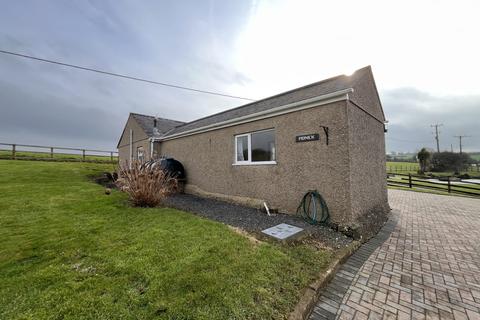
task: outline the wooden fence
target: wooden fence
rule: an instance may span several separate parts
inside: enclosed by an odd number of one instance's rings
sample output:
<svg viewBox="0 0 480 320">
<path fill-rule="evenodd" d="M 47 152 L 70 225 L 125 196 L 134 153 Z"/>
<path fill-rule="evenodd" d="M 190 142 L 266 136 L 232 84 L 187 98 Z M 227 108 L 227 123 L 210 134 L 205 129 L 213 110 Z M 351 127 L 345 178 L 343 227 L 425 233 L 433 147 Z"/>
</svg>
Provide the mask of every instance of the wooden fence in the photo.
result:
<svg viewBox="0 0 480 320">
<path fill-rule="evenodd" d="M 419 168 L 419 166 L 409 164 L 401 165 L 386 165 L 387 172 L 418 172 Z M 464 170 L 461 171 L 464 172 L 480 172 L 480 164 L 475 165 L 477 166 L 470 166 L 470 165 Z"/>
<path fill-rule="evenodd" d="M 110 151 L 90 149 L 74 148 L 67 147 L 49 146 L 18 144 L 0 143 L 0 159 L 25 160 L 61 161 L 99 162 L 112 163 L 118 163 L 118 151 Z"/>
<path fill-rule="evenodd" d="M 441 178 L 446 180 L 443 182 L 438 182 L 428 181 L 412 174 L 408 174 L 388 173 L 387 183 L 389 186 L 393 186 L 409 188 L 413 188 L 428 189 L 446 192 L 450 193 L 467 195 L 469 196 L 480 197 L 480 183 L 476 182 L 471 182 L 467 180 L 463 180 L 461 184 L 457 182 L 461 182 L 454 179 L 450 177 Z"/>
<path fill-rule="evenodd" d="M 387 172 L 416 172 L 419 170 L 419 166 L 417 165 L 413 165 L 406 163 L 405 165 L 401 164 L 402 165 L 393 165 L 391 166 L 387 164 Z"/>
</svg>

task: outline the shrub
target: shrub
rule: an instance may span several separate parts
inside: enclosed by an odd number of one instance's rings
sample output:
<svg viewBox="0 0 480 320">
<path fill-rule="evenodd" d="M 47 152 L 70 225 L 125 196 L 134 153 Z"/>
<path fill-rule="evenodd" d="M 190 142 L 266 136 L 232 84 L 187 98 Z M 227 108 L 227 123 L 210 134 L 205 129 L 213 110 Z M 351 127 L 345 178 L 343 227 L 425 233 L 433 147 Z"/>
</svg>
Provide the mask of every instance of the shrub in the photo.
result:
<svg viewBox="0 0 480 320">
<path fill-rule="evenodd" d="M 471 163 L 471 159 L 468 154 L 464 153 L 441 152 L 439 153 L 434 153 L 432 157 L 431 163 L 432 167 L 432 171 L 438 172 L 442 172 L 453 171 L 457 172 L 465 170 L 468 166 L 469 163 Z"/>
<path fill-rule="evenodd" d="M 467 173 L 463 173 L 465 174 L 459 175 L 460 180 L 461 179 L 469 179 L 471 178 L 469 174 Z"/>
<path fill-rule="evenodd" d="M 422 148 L 418 153 L 417 156 L 419 163 L 420 168 L 419 172 L 420 174 L 424 174 L 428 169 L 429 164 L 430 162 L 431 154 L 426 148 Z"/>
<path fill-rule="evenodd" d="M 118 173 L 118 177 L 116 184 L 120 189 L 128 194 L 131 202 L 134 206 L 147 207 L 152 207 L 160 205 L 166 197 L 176 191 L 178 185 L 177 180 L 164 170 L 154 166 L 146 166 L 139 162 L 132 162 L 131 166 L 124 166 L 119 168 Z"/>
</svg>

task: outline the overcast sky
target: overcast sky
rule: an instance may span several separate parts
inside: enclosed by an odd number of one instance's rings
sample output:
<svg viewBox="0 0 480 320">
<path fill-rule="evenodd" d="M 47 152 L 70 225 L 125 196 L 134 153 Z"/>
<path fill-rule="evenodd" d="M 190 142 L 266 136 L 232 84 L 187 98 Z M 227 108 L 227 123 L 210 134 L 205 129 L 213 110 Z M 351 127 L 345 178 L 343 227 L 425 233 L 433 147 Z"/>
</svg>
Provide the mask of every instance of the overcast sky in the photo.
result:
<svg viewBox="0 0 480 320">
<path fill-rule="evenodd" d="M 443 123 L 440 136 L 442 149 L 458 148 L 458 141 L 452 136 L 462 134 L 472 136 L 464 140 L 466 150 L 480 150 L 480 61 L 480 25 L 478 1 L 316 1 L 63 1 L 16 1 L 5 2 L 0 11 L 0 49 L 28 54 L 44 58 L 170 83 L 258 99 L 339 74 L 347 74 L 366 65 L 372 66 L 389 125 L 386 150 L 413 151 L 423 146 L 434 147 L 431 123 Z M 130 111 L 186 121 L 244 104 L 242 100 L 211 96 L 126 80 L 0 54 L 0 142 L 21 143 L 114 149 Z"/>
</svg>

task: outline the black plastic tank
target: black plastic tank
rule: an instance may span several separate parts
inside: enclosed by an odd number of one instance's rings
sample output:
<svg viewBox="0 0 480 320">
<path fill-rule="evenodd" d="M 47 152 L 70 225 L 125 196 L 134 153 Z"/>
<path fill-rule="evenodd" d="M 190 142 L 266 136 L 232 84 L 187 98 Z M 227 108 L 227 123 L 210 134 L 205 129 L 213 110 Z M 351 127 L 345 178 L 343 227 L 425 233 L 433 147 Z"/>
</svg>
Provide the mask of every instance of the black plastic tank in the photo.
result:
<svg viewBox="0 0 480 320">
<path fill-rule="evenodd" d="M 177 160 L 173 158 L 165 158 L 160 160 L 160 168 L 165 171 L 169 173 L 174 177 L 179 180 L 184 180 L 186 179 L 186 175 L 185 170 L 182 164 Z"/>
</svg>

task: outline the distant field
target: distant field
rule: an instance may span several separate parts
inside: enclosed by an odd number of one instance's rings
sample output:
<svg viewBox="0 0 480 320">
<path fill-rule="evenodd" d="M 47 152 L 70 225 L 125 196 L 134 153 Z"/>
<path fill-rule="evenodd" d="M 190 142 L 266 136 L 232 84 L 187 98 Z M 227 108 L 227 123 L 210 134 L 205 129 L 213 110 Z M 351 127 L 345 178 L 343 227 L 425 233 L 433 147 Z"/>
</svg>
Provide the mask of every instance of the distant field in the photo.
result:
<svg viewBox="0 0 480 320">
<path fill-rule="evenodd" d="M 386 167 L 386 171 L 390 173 L 417 174 L 419 169 L 419 164 L 411 162 L 391 162 L 387 161 Z M 469 168 L 469 170 L 460 172 L 461 173 L 467 173 L 470 175 L 476 175 L 474 176 L 480 175 L 476 168 Z M 449 176 L 453 175 L 453 172 L 434 172 L 435 175 L 440 176 Z"/>
<path fill-rule="evenodd" d="M 22 151 L 16 151 L 16 158 L 21 159 L 21 158 L 30 159 L 46 159 L 51 160 L 52 158 L 50 152 L 44 152 Z M 82 161 L 82 154 L 53 153 L 53 159 L 62 160 Z M 86 161 L 99 161 L 110 162 L 112 157 L 105 155 L 107 156 L 93 155 L 86 155 L 85 158 Z M 0 150 L 0 159 L 11 159 L 12 154 L 12 150 Z M 118 157 L 114 156 L 112 161 L 118 161 Z"/>
<path fill-rule="evenodd" d="M 419 165 L 418 163 L 408 162 L 392 162 L 388 161 L 386 165 L 386 168 L 387 172 L 391 172 L 412 173 L 416 173 L 419 169 Z"/>
<path fill-rule="evenodd" d="M 477 161 L 480 161 L 480 153 L 471 153 L 470 156 L 471 158 Z"/>
</svg>

